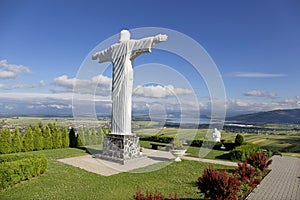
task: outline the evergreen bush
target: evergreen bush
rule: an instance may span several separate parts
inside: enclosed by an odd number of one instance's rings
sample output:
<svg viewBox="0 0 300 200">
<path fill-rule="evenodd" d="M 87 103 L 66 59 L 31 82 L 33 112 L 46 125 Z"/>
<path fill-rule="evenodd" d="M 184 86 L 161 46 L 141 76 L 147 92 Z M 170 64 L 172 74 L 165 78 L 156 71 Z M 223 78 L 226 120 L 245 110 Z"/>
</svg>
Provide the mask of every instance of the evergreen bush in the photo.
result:
<svg viewBox="0 0 300 200">
<path fill-rule="evenodd" d="M 30 179 L 32 177 L 34 177 L 44 173 L 46 170 L 48 165 L 48 161 L 45 155 L 29 154 L 11 154 L 9 155 L 0 155 L 0 190 L 3 189 L 10 187 L 22 181 Z"/>
<path fill-rule="evenodd" d="M 241 146 L 244 142 L 244 138 L 241 134 L 237 134 L 235 138 L 235 146 Z"/>
<path fill-rule="evenodd" d="M 20 132 L 18 128 L 15 128 L 12 136 L 12 152 L 14 153 L 21 152 L 22 148 L 22 141 Z"/>
<path fill-rule="evenodd" d="M 234 149 L 230 151 L 230 154 L 231 160 L 236 161 L 236 160 L 241 161 L 248 159 L 251 155 L 251 154 L 255 153 L 259 151 L 259 145 L 251 143 L 246 143 L 246 144 L 239 146 L 238 146 Z"/>
<path fill-rule="evenodd" d="M 52 149 L 52 140 L 51 131 L 49 127 L 50 126 L 46 126 L 43 130 L 43 143 L 44 149 Z"/>
<path fill-rule="evenodd" d="M 70 130 L 69 135 L 69 147 L 77 147 L 78 143 L 76 134 L 74 129 L 73 126 Z"/>
<path fill-rule="evenodd" d="M 12 151 L 12 142 L 11 133 L 9 128 L 4 127 L 4 129 L 3 127 L 0 133 L 0 153 L 3 154 L 11 153 Z"/>
<path fill-rule="evenodd" d="M 69 136 L 68 131 L 66 127 L 64 127 L 61 134 L 62 138 L 62 148 L 66 148 L 69 147 Z"/>
<path fill-rule="evenodd" d="M 34 145 L 34 150 L 40 151 L 38 150 L 43 150 L 43 142 L 42 131 L 40 127 L 38 126 L 37 125 L 34 129 L 33 135 Z"/>
<path fill-rule="evenodd" d="M 33 151 L 34 149 L 34 139 L 32 129 L 29 127 L 27 127 L 24 134 L 22 139 L 23 147 L 23 151 L 25 152 L 29 151 Z"/>
</svg>

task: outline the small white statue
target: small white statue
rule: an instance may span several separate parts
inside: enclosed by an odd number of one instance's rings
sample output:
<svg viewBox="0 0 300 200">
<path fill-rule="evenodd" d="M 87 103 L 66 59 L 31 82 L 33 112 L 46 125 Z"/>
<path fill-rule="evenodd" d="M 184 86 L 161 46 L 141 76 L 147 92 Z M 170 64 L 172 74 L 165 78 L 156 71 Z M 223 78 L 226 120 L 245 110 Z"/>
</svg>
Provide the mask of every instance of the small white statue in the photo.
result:
<svg viewBox="0 0 300 200">
<path fill-rule="evenodd" d="M 216 127 L 212 133 L 212 140 L 218 142 L 222 141 L 221 140 L 221 135 L 220 131 L 216 130 L 218 129 Z"/>
</svg>

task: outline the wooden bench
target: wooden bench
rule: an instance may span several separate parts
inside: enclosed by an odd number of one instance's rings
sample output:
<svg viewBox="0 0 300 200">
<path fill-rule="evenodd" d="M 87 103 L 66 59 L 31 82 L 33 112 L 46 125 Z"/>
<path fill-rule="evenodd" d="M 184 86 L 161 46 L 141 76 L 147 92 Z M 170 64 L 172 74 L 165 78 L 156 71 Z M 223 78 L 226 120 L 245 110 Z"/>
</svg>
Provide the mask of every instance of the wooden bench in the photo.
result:
<svg viewBox="0 0 300 200">
<path fill-rule="evenodd" d="M 153 147 L 150 148 L 157 150 L 158 150 L 159 145 L 161 147 L 166 147 L 166 150 L 170 150 L 172 148 L 172 144 L 157 143 L 151 143 L 149 144 Z"/>
</svg>

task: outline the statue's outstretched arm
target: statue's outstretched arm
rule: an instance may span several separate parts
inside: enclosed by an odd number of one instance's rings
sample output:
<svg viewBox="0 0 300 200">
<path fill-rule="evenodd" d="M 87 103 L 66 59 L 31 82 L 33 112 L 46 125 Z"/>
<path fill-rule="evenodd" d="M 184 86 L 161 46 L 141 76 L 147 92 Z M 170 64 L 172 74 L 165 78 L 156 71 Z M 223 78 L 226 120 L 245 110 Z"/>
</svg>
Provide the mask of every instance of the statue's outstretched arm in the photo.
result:
<svg viewBox="0 0 300 200">
<path fill-rule="evenodd" d="M 110 48 L 105 50 L 104 50 L 96 53 L 92 55 L 92 59 L 95 60 L 97 60 L 98 58 L 99 63 L 110 61 L 111 61 L 111 50 Z"/>
</svg>

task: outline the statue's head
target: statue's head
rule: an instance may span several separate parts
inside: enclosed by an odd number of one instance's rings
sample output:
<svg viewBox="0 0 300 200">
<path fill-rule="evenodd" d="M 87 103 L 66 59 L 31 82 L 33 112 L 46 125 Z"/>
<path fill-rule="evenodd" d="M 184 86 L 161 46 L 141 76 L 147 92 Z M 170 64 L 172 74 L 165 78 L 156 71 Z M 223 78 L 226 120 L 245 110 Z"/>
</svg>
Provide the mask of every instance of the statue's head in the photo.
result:
<svg viewBox="0 0 300 200">
<path fill-rule="evenodd" d="M 130 39 L 130 32 L 127 30 L 122 30 L 120 33 L 119 43 L 120 42 L 129 41 Z"/>
</svg>

